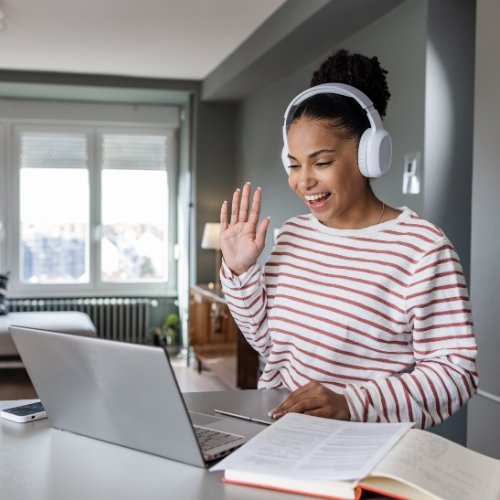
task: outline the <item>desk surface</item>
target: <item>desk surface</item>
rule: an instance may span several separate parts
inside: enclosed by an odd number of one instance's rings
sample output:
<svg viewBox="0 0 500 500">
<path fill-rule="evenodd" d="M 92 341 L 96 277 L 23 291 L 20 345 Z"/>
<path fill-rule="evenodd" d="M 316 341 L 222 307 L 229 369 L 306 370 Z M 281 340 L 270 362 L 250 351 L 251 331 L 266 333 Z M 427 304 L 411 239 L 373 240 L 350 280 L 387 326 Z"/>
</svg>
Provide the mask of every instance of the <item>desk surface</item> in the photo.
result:
<svg viewBox="0 0 500 500">
<path fill-rule="evenodd" d="M 0 481 L 2 498 L 17 500 L 89 500 L 108 500 L 114 498 L 122 500 L 136 500 L 140 498 L 151 500 L 185 499 L 190 500 L 230 500 L 297 499 L 302 497 L 267 490 L 226 484 L 221 481 L 222 473 L 209 471 L 71 433 L 51 429 L 47 419 L 21 424 L 0 419 Z M 223 407 L 236 412 L 244 408 L 276 401 L 283 395 L 277 391 L 228 391 L 185 394 L 186 403 L 191 410 L 211 413 L 214 408 Z M 12 402 L 0 402 L 0 408 L 13 406 Z"/>
</svg>

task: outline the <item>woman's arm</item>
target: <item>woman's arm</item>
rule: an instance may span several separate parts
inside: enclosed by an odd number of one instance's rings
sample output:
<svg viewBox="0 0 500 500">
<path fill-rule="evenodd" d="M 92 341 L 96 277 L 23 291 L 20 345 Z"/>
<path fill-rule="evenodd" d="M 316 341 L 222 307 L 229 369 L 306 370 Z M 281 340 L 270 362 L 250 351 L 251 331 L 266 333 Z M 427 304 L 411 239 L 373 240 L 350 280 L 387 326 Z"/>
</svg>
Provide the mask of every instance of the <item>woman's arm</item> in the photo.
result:
<svg viewBox="0 0 500 500">
<path fill-rule="evenodd" d="M 474 336 L 468 292 L 460 263 L 457 254 L 447 239 L 442 239 L 422 258 L 413 275 L 406 298 L 409 325 L 413 333 L 413 348 L 415 364 L 411 371 L 395 374 L 386 378 L 376 379 L 362 385 L 348 385 L 344 391 L 353 420 L 366 421 L 414 421 L 417 427 L 426 428 L 439 423 L 462 407 L 477 389 L 478 379 L 475 362 L 477 347 Z"/>
<path fill-rule="evenodd" d="M 221 282 L 228 307 L 238 327 L 252 347 L 266 359 L 271 347 L 271 340 L 268 331 L 267 315 L 268 301 L 261 269 L 259 264 L 255 264 L 245 273 L 239 276 L 235 276 L 224 262 L 221 269 Z"/>
<path fill-rule="evenodd" d="M 412 368 L 403 373 L 396 373 L 360 384 L 348 384 L 342 394 L 337 394 L 318 382 L 313 381 L 296 390 L 278 407 L 271 412 L 276 419 L 288 412 L 301 412 L 318 416 L 359 421 L 381 422 L 414 421 L 417 427 L 426 428 L 439 423 L 458 410 L 475 392 L 477 385 L 475 362 L 477 348 L 473 333 L 470 306 L 464 278 L 458 257 L 448 240 L 442 240 L 428 251 L 414 271 L 406 299 L 409 328 L 413 333 L 413 348 L 415 363 Z"/>
<path fill-rule="evenodd" d="M 258 187 L 254 193 L 250 207 L 251 184 L 247 182 L 241 190 L 237 189 L 233 195 L 230 215 L 228 205 L 225 201 L 221 208 L 221 248 L 223 255 L 223 264 L 221 270 L 221 282 L 228 306 L 238 326 L 249 342 L 260 354 L 266 357 L 270 348 L 270 342 L 267 326 L 267 302 L 264 284 L 261 271 L 257 261 L 264 248 L 266 235 L 269 224 L 269 218 L 265 218 L 259 223 L 261 207 L 261 191 Z"/>
</svg>

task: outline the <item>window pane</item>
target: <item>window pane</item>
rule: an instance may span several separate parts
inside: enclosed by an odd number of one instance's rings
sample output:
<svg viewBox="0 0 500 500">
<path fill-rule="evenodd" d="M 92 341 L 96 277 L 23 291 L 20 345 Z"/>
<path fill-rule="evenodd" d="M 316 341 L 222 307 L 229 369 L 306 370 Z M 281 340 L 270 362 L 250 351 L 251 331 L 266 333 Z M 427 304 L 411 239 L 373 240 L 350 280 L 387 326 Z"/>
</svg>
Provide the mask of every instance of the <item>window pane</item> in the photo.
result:
<svg viewBox="0 0 500 500">
<path fill-rule="evenodd" d="M 161 170 L 166 170 L 166 136 L 158 135 L 136 135 L 114 134 L 105 134 L 103 137 L 103 169 L 116 168 L 120 169 Z"/>
<path fill-rule="evenodd" d="M 113 168 L 102 170 L 102 224 L 103 230 L 101 247 L 102 263 L 101 280 L 107 282 L 147 282 L 167 280 L 168 189 L 166 170 L 138 170 Z"/>
<path fill-rule="evenodd" d="M 86 137 L 81 135 L 65 135 L 53 133 L 31 133 L 27 132 L 22 134 L 21 141 L 21 168 L 28 168 L 40 167 L 51 168 L 60 167 L 67 168 L 86 168 L 87 164 L 87 158 Z"/>
<path fill-rule="evenodd" d="M 89 283 L 88 259 L 89 237 L 89 191 L 88 170 L 81 168 L 20 168 L 20 195 L 21 282 L 28 283 L 55 284 Z"/>
</svg>

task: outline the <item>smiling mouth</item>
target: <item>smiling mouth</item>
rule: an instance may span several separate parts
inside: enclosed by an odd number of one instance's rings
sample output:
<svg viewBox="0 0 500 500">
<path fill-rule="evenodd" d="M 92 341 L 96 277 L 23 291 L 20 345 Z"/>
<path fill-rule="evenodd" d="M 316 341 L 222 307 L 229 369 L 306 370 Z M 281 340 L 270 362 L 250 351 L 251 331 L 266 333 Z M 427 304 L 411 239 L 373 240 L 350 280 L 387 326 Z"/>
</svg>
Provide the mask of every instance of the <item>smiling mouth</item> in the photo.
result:
<svg viewBox="0 0 500 500">
<path fill-rule="evenodd" d="M 320 193 L 312 195 L 305 195 L 305 199 L 308 205 L 312 208 L 317 208 L 322 206 L 327 202 L 331 195 L 331 193 L 329 192 L 322 192 L 324 193 Z"/>
</svg>

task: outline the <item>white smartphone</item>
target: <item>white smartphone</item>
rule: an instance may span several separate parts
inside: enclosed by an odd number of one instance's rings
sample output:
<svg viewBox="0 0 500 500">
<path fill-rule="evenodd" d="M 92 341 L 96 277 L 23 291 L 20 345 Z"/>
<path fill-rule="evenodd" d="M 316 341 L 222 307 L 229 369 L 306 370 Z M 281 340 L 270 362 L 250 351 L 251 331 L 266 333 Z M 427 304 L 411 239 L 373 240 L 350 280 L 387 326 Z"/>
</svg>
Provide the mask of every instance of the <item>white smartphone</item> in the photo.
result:
<svg viewBox="0 0 500 500">
<path fill-rule="evenodd" d="M 19 406 L 9 408 L 1 410 L 0 415 L 3 418 L 17 422 L 25 422 L 42 419 L 47 417 L 47 414 L 43 407 L 42 403 L 39 401 Z"/>
</svg>

